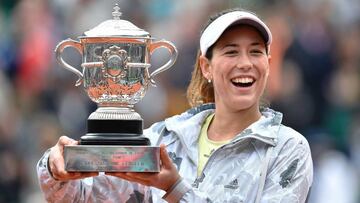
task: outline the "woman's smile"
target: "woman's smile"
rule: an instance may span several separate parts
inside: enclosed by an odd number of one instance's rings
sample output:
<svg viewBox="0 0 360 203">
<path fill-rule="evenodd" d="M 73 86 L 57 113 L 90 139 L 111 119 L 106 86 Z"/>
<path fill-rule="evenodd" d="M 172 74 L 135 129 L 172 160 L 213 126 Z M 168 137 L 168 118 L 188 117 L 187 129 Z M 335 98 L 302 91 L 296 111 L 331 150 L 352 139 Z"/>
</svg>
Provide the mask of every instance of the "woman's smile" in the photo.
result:
<svg viewBox="0 0 360 203">
<path fill-rule="evenodd" d="M 235 86 L 239 88 L 248 88 L 252 86 L 256 81 L 256 79 L 254 77 L 250 76 L 239 76 L 237 77 L 236 77 L 232 79 L 231 78 L 231 83 Z"/>
</svg>

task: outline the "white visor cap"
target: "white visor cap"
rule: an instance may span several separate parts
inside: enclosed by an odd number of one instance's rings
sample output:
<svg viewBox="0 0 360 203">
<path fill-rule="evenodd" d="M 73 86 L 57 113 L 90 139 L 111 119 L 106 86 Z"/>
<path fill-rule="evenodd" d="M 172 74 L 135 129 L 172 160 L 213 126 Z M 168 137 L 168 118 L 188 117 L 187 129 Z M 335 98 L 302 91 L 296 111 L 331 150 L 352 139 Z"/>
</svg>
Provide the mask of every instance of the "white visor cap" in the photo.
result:
<svg viewBox="0 0 360 203">
<path fill-rule="evenodd" d="M 270 30 L 265 23 L 253 14 L 245 11 L 234 11 L 225 14 L 219 17 L 212 22 L 208 26 L 204 31 L 200 39 L 200 45 L 201 55 L 204 57 L 209 47 L 211 47 L 216 42 L 225 30 L 231 26 L 237 24 L 243 24 L 252 26 L 258 30 L 261 34 L 265 41 L 268 50 L 269 52 L 270 45 L 272 41 L 272 35 Z"/>
</svg>

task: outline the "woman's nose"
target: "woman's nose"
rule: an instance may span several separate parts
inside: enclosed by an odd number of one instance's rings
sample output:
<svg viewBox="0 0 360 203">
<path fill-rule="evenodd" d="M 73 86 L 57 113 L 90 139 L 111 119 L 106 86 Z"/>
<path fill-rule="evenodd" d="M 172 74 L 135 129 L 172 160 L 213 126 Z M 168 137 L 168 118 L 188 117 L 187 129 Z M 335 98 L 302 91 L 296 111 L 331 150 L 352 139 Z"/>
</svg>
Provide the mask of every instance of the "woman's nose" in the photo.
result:
<svg viewBox="0 0 360 203">
<path fill-rule="evenodd" d="M 247 71 L 247 70 L 251 69 L 253 65 L 248 55 L 246 54 L 242 54 L 238 56 L 237 64 L 237 68 L 242 69 Z"/>
</svg>

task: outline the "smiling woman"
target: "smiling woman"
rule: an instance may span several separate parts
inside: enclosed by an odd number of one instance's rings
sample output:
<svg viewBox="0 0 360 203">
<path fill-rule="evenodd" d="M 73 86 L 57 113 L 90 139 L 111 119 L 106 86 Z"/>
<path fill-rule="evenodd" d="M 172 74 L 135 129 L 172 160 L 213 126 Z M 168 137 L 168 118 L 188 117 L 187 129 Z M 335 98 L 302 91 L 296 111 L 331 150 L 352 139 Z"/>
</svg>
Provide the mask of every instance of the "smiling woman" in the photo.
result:
<svg viewBox="0 0 360 203">
<path fill-rule="evenodd" d="M 265 44 L 263 39 L 256 29 L 250 26 L 244 25 L 239 25 L 231 27 L 225 31 L 220 39 L 214 44 L 212 57 L 211 61 L 204 56 L 200 56 L 200 65 L 204 77 L 212 79 L 214 89 L 215 103 L 224 107 L 225 113 L 229 110 L 236 111 L 253 108 L 253 111 L 258 111 L 260 98 L 264 91 L 269 71 L 269 63 L 270 57 L 266 53 Z M 254 119 L 260 119 L 260 111 Z M 222 114 L 217 110 L 224 110 L 217 108 L 215 113 Z"/>
<path fill-rule="evenodd" d="M 157 173 L 108 173 L 99 176 L 95 173 L 72 173 L 64 171 L 63 149 L 65 145 L 75 145 L 77 142 L 65 136 L 61 137 L 56 145 L 43 156 L 38 165 L 38 174 L 42 188 L 49 202 L 61 201 L 66 202 L 96 202 L 100 199 L 105 202 L 254 202 L 305 202 L 312 182 L 313 174 L 312 160 L 308 143 L 304 137 L 294 130 L 281 124 L 282 114 L 269 108 L 260 108 L 260 100 L 266 85 L 270 67 L 270 47 L 272 39 L 271 32 L 264 22 L 251 12 L 239 10 L 231 10 L 219 14 L 210 20 L 200 38 L 200 46 L 190 85 L 187 92 L 189 102 L 192 108 L 184 113 L 154 124 L 144 132 L 153 145 L 160 143 L 161 172 Z M 89 180 L 83 178 L 92 176 Z"/>
</svg>

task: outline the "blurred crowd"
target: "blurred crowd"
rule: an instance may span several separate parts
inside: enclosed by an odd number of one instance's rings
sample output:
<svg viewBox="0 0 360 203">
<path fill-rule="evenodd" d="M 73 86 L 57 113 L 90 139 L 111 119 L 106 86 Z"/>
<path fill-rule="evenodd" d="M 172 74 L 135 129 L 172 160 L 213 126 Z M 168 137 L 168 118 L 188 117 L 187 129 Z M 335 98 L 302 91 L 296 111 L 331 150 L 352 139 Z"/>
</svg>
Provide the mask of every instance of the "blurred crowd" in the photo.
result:
<svg viewBox="0 0 360 203">
<path fill-rule="evenodd" d="M 111 18 L 114 4 L 119 3 L 123 19 L 128 20 L 150 33 L 156 40 L 165 39 L 174 43 L 180 54 L 174 67 L 156 77 L 157 88 L 151 87 L 143 100 L 136 105 L 137 110 L 145 120 L 145 127 L 168 116 L 180 113 L 188 108 L 185 93 L 190 78 L 198 47 L 200 31 L 210 15 L 227 8 L 240 7 L 254 11 L 266 21 L 273 33 L 274 42 L 271 48 L 272 61 L 270 77 L 265 99 L 269 102 L 269 106 L 284 113 L 284 123 L 301 132 L 308 140 L 312 149 L 314 164 L 314 182 L 309 200 L 310 203 L 360 203 L 360 26 L 360 0 L 180 0 L 123 0 L 119 1 L 83 0 L 0 0 L 0 7 L 0 195 L 0 202 L 44 202 L 37 181 L 35 167 L 43 152 L 56 143 L 58 137 L 64 134 L 76 139 L 86 133 L 86 120 L 89 114 L 96 109 L 96 104 L 92 103 L 82 87 L 75 87 L 76 75 L 62 68 L 55 60 L 54 49 L 57 43 L 67 38 L 77 39 L 84 32 Z M 167 61 L 169 56 L 165 51 L 158 50 L 151 56 L 152 71 Z M 66 49 L 63 56 L 66 61 L 76 67 L 80 67 L 81 55 L 72 49 Z"/>
</svg>

